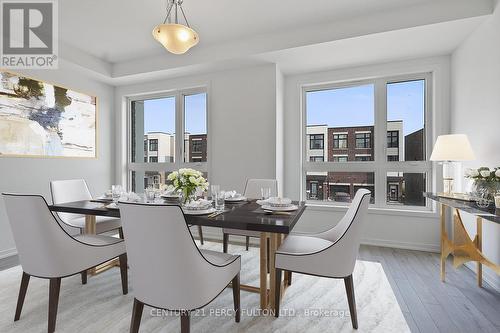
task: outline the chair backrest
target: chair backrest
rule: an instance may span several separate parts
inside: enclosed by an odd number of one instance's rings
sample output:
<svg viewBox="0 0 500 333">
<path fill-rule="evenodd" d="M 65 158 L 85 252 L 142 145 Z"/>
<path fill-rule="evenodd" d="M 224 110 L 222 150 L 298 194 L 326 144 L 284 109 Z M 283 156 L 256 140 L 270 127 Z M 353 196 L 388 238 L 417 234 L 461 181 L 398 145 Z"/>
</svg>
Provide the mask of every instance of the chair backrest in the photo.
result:
<svg viewBox="0 0 500 333">
<path fill-rule="evenodd" d="M 119 203 L 122 224 L 135 297 L 142 302 L 158 308 L 173 310 L 191 310 L 204 305 L 219 293 L 219 291 L 213 296 L 209 287 L 218 284 L 210 278 L 210 271 L 214 266 L 205 259 L 198 249 L 186 223 L 182 210 L 179 206 L 152 205 L 132 203 Z"/>
<path fill-rule="evenodd" d="M 69 202 L 84 200 L 88 200 L 92 199 L 92 196 L 87 185 L 86 181 L 83 179 L 73 179 L 69 180 L 58 180 L 50 182 L 50 188 L 53 204 L 59 204 Z M 56 213 L 63 222 L 70 224 L 72 219 L 83 217 L 84 216 L 79 214 L 65 213 Z"/>
<path fill-rule="evenodd" d="M 342 257 L 342 267 L 335 267 L 340 272 L 344 272 L 345 275 L 352 273 L 359 250 L 361 238 L 361 233 L 363 224 L 367 217 L 368 207 L 370 201 L 371 191 L 364 189 L 359 189 L 356 194 L 348 210 L 342 219 L 331 229 L 314 236 L 329 240 L 334 243 L 335 255 Z"/>
<path fill-rule="evenodd" d="M 271 188 L 271 197 L 275 197 L 278 196 L 278 183 L 276 179 L 247 179 L 246 185 L 245 187 L 244 196 L 250 199 L 261 199 L 262 195 L 261 194 L 261 188 Z"/>
<path fill-rule="evenodd" d="M 36 195 L 30 195 L 12 194 L 2 193 L 7 213 L 13 234 L 20 261 L 23 271 L 31 275 L 41 277 L 51 277 L 62 276 L 67 270 L 69 260 L 77 260 L 77 258 L 71 258 L 71 251 L 75 242 L 62 228 L 51 213 L 45 200 L 42 196 Z"/>
</svg>

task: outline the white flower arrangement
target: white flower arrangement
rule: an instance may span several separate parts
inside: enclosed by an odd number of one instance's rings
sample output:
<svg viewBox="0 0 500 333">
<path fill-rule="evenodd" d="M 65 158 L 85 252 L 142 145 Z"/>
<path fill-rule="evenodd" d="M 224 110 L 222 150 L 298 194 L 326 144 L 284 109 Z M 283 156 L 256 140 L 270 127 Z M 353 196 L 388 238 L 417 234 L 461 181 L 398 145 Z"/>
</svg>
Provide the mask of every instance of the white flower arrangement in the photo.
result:
<svg viewBox="0 0 500 333">
<path fill-rule="evenodd" d="M 167 179 L 172 182 L 174 187 L 176 191 L 182 192 L 183 196 L 184 204 L 197 192 L 203 192 L 208 190 L 209 183 L 206 180 L 201 172 L 193 169 L 187 168 L 182 168 L 177 171 L 174 171 L 168 175 Z"/>
<path fill-rule="evenodd" d="M 465 176 L 466 178 L 470 178 L 475 180 L 493 182 L 500 182 L 500 167 L 491 169 L 487 167 L 481 167 L 477 169 L 474 169 L 470 168 L 465 170 Z"/>
</svg>

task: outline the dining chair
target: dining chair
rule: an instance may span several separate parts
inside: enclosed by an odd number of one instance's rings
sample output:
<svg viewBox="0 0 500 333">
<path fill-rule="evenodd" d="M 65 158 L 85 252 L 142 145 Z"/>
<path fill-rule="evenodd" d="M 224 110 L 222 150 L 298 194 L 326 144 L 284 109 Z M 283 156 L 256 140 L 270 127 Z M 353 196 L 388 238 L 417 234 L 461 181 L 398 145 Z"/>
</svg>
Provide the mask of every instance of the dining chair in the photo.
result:
<svg viewBox="0 0 500 333">
<path fill-rule="evenodd" d="M 85 200 L 91 200 L 92 196 L 85 180 L 83 179 L 73 179 L 69 180 L 58 180 L 50 182 L 50 190 L 53 203 L 58 204 L 69 202 Z M 122 238 L 121 223 L 120 219 L 111 217 L 101 216 L 96 216 L 96 234 L 100 234 L 106 232 L 118 230 L 121 238 Z M 85 226 L 85 216 L 80 214 L 66 213 L 57 212 L 57 215 L 64 223 L 80 229 L 80 233 L 83 233 Z"/>
<path fill-rule="evenodd" d="M 275 299 L 276 309 L 275 316 L 279 317 L 279 310 L 281 287 L 281 277 L 282 271 L 294 272 L 323 277 L 344 279 L 353 329 L 358 327 L 353 280 L 352 275 L 358 254 L 363 223 L 366 218 L 371 192 L 365 189 L 359 189 L 356 194 L 346 214 L 335 226 L 323 232 L 305 235 L 288 235 L 276 253 L 275 261 L 276 279 L 276 288 Z"/>
<path fill-rule="evenodd" d="M 128 294 L 127 263 L 127 257 L 123 240 L 112 237 L 100 235 L 78 235 L 73 237 L 69 235 L 52 215 L 44 198 L 38 195 L 12 194 L 2 193 L 10 223 L 23 272 L 14 321 L 19 321 L 29 282 L 31 276 L 44 279 L 49 279 L 49 296 L 48 329 L 49 333 L 55 330 L 61 279 L 67 277 L 84 272 L 91 268 L 118 257 L 120 261 L 121 280 L 123 294 Z"/>
<path fill-rule="evenodd" d="M 240 275 L 241 261 L 240 256 L 205 250 L 200 250 L 196 245 L 180 207 L 162 205 L 121 202 L 119 204 L 127 252 L 130 264 L 134 297 L 130 332 L 138 332 L 144 305 L 163 310 L 173 311 L 180 314 L 181 322 L 181 332 L 190 332 L 190 312 L 208 305 L 232 282 L 235 317 L 236 322 L 240 322 Z"/>
<path fill-rule="evenodd" d="M 271 192 L 271 197 L 276 197 L 278 194 L 278 184 L 277 180 L 273 179 L 248 179 L 245 186 L 244 195 L 247 199 L 261 199 L 261 188 L 270 188 Z M 250 237 L 260 238 L 260 232 L 256 231 L 242 230 L 237 229 L 223 228 L 223 252 L 226 253 L 228 249 L 229 235 L 246 236 L 246 250 L 248 251 L 249 247 L 249 243 Z"/>
</svg>

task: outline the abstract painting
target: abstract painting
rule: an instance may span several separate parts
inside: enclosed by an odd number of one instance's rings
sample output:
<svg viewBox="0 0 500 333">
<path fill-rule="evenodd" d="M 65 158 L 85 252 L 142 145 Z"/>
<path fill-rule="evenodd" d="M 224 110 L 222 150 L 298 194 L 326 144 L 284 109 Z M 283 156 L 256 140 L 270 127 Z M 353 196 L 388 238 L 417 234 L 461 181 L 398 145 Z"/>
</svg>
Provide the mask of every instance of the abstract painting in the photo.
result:
<svg viewBox="0 0 500 333">
<path fill-rule="evenodd" d="M 4 71 L 0 71 L 0 156 L 28 156 L 51 157 L 75 157 L 92 158 L 96 157 L 96 121 L 97 117 L 96 98 L 91 96 L 30 78 Z"/>
</svg>

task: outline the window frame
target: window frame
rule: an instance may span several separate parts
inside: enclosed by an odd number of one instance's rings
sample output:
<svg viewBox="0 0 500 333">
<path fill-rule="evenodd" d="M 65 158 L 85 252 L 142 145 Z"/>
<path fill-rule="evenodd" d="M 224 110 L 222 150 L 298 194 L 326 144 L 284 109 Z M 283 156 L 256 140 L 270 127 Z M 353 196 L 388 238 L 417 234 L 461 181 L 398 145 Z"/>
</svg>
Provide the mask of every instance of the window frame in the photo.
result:
<svg viewBox="0 0 500 333">
<path fill-rule="evenodd" d="M 205 173 L 209 173 L 210 158 L 211 154 L 210 121 L 210 98 L 208 86 L 200 86 L 195 88 L 179 89 L 157 93 L 140 94 L 126 97 L 127 108 L 126 131 L 126 171 L 127 188 L 131 191 L 132 179 L 132 171 L 139 172 L 170 172 L 175 171 L 181 168 L 192 168 Z M 167 98 L 175 97 L 175 141 L 174 162 L 160 162 L 156 163 L 140 162 L 132 162 L 132 143 L 131 139 L 132 129 L 132 102 L 154 99 Z M 207 158 L 207 162 L 184 162 L 184 153 L 185 149 L 184 144 L 185 120 L 185 96 L 192 95 L 206 93 L 206 98 Z M 142 189 L 138 190 L 135 192 L 142 191 Z"/>
<path fill-rule="evenodd" d="M 434 99 L 433 92 L 433 82 L 434 76 L 432 72 L 385 76 L 369 79 L 330 83 L 301 85 L 301 148 L 301 168 L 300 199 L 305 201 L 309 204 L 316 205 L 344 207 L 350 205 L 337 202 L 307 200 L 306 178 L 308 172 L 375 172 L 375 203 L 369 206 L 377 209 L 425 212 L 430 212 L 433 208 L 432 202 L 426 198 L 426 206 L 397 205 L 388 205 L 386 201 L 387 193 L 387 172 L 414 173 L 426 173 L 426 191 L 430 191 L 435 180 L 436 175 L 433 169 L 432 163 L 429 159 L 433 141 L 433 103 Z M 317 91 L 357 87 L 365 85 L 374 85 L 374 129 L 371 141 L 374 157 L 374 161 L 359 161 L 337 162 L 332 161 L 322 162 L 311 162 L 306 159 L 307 103 L 307 93 Z M 424 131 L 425 161 L 387 161 L 387 85 L 392 83 L 418 81 L 425 80 L 424 94 L 425 98 L 424 105 Z M 333 149 L 338 149 L 332 144 Z"/>
<path fill-rule="evenodd" d="M 309 149 L 312 150 L 324 150 L 324 134 L 309 134 Z M 317 148 L 313 147 L 313 142 L 317 142 L 315 141 L 321 141 L 321 148 Z M 317 137 L 321 137 L 322 138 L 317 138 Z"/>
<path fill-rule="evenodd" d="M 359 132 L 355 132 L 355 148 L 358 149 L 372 149 L 372 136 L 371 132 L 366 131 L 363 131 Z M 362 135 L 361 139 L 360 137 L 359 139 L 363 141 L 364 145 L 363 147 L 358 147 L 358 135 Z M 368 146 L 367 144 L 368 142 Z"/>
<path fill-rule="evenodd" d="M 395 147 L 391 145 L 390 147 L 389 144 L 389 140 L 387 143 L 387 148 L 399 148 L 399 130 L 388 130 L 387 133 L 387 138 L 391 137 L 391 144 L 393 143 L 393 139 L 395 136 L 396 140 L 396 145 Z M 396 136 L 393 135 L 393 133 L 396 133 Z M 390 137 L 389 134 L 389 133 L 391 133 Z"/>
<path fill-rule="evenodd" d="M 332 147 L 333 149 L 342 150 L 349 149 L 348 139 L 349 137 L 348 133 L 342 132 L 336 132 L 332 133 L 332 140 L 333 144 Z M 345 142 L 345 147 L 340 147 L 340 141 Z M 342 136 L 342 139 L 339 137 Z M 337 141 L 337 145 L 335 144 Z"/>
</svg>

